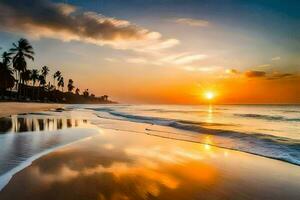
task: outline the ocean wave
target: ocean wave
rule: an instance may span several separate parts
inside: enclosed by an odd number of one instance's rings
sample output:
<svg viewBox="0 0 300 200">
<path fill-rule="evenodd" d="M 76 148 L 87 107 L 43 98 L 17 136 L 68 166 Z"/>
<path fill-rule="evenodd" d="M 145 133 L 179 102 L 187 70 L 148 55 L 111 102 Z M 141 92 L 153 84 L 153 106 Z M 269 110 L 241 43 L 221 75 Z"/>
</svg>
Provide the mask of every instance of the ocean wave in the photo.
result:
<svg viewBox="0 0 300 200">
<path fill-rule="evenodd" d="M 189 114 L 193 114 L 208 113 L 208 111 L 206 110 L 175 110 L 159 109 L 143 109 L 142 111 L 158 112 L 159 113 L 176 113 Z M 215 114 L 219 113 L 221 112 L 216 111 L 212 110 L 214 111 L 209 111 Z"/>
<path fill-rule="evenodd" d="M 167 118 L 154 117 L 144 116 L 128 114 L 129 113 L 118 112 L 111 108 L 98 108 L 96 109 L 91 109 L 94 110 L 99 111 L 106 112 L 114 116 L 127 118 L 133 120 L 131 121 L 141 122 L 160 125 L 170 126 L 174 123 L 181 123 L 193 125 L 204 126 L 237 126 L 233 124 L 230 124 L 214 123 L 200 122 L 184 120 L 166 119 Z"/>
<path fill-rule="evenodd" d="M 300 110 L 277 110 L 284 113 L 300 113 Z"/>
<path fill-rule="evenodd" d="M 287 118 L 283 116 L 277 115 L 270 115 L 254 114 L 234 114 L 235 116 L 249 118 L 253 118 L 266 120 L 275 121 L 292 121 L 299 122 L 300 120 L 300 118 Z"/>
<path fill-rule="evenodd" d="M 280 137 L 272 135 L 268 135 L 259 133 L 247 133 L 235 131 L 220 129 L 212 128 L 206 125 L 210 123 L 202 122 L 195 122 L 191 121 L 170 119 L 154 117 L 135 115 L 117 111 L 113 109 L 102 108 L 100 109 L 94 109 L 94 110 L 108 113 L 113 116 L 117 117 L 116 119 L 120 120 L 124 120 L 143 123 L 147 123 L 153 125 L 157 125 L 166 126 L 178 129 L 190 131 L 194 133 L 201 134 L 210 135 L 214 137 L 214 145 L 219 147 L 231 149 L 249 153 L 266 157 L 280 160 L 288 162 L 293 164 L 300 165 L 300 140 L 293 139 L 284 137 Z M 193 142 L 203 143 L 203 141 L 196 141 L 195 142 L 193 138 Z M 178 133 L 177 135 L 175 139 L 179 138 Z M 216 125 L 223 125 L 221 124 L 213 124 Z"/>
</svg>

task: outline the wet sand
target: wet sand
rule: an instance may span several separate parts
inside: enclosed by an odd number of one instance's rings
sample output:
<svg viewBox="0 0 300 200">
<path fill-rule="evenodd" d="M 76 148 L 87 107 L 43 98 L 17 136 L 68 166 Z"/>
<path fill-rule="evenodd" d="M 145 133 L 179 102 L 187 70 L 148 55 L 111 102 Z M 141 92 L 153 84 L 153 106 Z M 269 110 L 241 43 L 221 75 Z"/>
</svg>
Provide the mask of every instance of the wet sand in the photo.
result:
<svg viewBox="0 0 300 200">
<path fill-rule="evenodd" d="M 0 102 L 0 117 L 3 117 L 16 114 L 31 112 L 40 111 L 58 108 L 63 107 L 63 105 L 62 104 L 38 103 L 30 103 L 12 102 Z"/>
<path fill-rule="evenodd" d="M 33 200 L 42 199 L 46 200 L 50 199 L 63 200 L 74 199 L 78 200 L 97 199 L 180 199 L 184 200 L 191 199 L 249 199 L 276 200 L 283 199 L 296 200 L 300 199 L 300 167 L 284 162 L 248 154 L 205 145 L 157 137 L 139 133 L 145 130 L 146 125 L 128 122 L 113 122 L 109 120 L 103 120 L 98 125 L 99 134 L 90 138 L 82 140 L 51 153 L 33 162 L 31 166 L 16 174 L 6 187 L 0 193 L 0 200 L 8 200 L 29 199 Z M 118 130 L 111 130 L 118 125 Z"/>
</svg>

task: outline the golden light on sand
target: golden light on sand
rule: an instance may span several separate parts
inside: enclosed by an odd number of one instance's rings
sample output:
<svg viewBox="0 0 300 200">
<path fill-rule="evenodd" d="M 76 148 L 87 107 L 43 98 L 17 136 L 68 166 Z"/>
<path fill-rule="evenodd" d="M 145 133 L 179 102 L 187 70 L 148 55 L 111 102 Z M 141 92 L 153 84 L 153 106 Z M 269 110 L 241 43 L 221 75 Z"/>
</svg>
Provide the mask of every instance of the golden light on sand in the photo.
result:
<svg viewBox="0 0 300 200">
<path fill-rule="evenodd" d="M 206 91 L 204 94 L 205 99 L 210 100 L 214 99 L 216 95 L 215 92 L 211 91 Z"/>
</svg>

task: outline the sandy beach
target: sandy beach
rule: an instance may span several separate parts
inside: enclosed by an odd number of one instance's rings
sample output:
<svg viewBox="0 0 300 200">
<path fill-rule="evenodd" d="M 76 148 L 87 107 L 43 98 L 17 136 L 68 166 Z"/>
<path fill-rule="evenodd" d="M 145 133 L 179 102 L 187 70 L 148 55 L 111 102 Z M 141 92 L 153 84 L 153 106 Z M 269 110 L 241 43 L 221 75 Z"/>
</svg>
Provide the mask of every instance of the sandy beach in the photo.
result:
<svg viewBox="0 0 300 200">
<path fill-rule="evenodd" d="M 32 112 L 41 111 L 63 107 L 63 105 L 61 104 L 43 103 L 30 103 L 12 102 L 0 102 L 0 117 L 2 117 L 16 114 Z"/>
<path fill-rule="evenodd" d="M 141 123 L 130 122 L 107 119 L 97 120 L 93 129 L 99 131 L 96 135 L 85 138 L 55 151 L 36 160 L 28 167 L 16 174 L 4 189 L 0 193 L 0 200 L 39 199 L 59 199 L 63 200 L 74 199 L 180 199 L 255 199 L 268 200 L 280 199 L 298 200 L 300 196 L 299 186 L 300 180 L 300 170 L 299 166 L 280 161 L 235 151 L 215 147 L 208 145 L 199 144 L 148 135 L 143 133 L 149 125 Z M 171 128 L 160 127 L 164 132 L 175 131 Z"/>
</svg>

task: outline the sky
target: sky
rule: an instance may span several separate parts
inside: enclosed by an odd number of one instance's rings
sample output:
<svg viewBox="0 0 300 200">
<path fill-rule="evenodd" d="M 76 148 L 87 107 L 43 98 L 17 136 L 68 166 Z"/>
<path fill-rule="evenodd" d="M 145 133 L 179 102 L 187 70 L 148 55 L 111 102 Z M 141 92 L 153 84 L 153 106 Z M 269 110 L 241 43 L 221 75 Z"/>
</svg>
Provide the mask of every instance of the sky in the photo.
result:
<svg viewBox="0 0 300 200">
<path fill-rule="evenodd" d="M 10 48 L 12 44 L 22 37 L 27 38 L 35 49 L 35 62 L 28 61 L 28 68 L 40 68 L 46 64 L 53 74 L 56 70 L 62 71 L 65 80 L 72 78 L 76 86 L 83 90 L 87 88 L 96 95 L 108 95 L 114 100 L 124 103 L 183 104 L 200 104 L 210 102 L 223 104 L 282 103 L 300 103 L 300 2 L 289 0 L 176 0 L 69 0 L 59 1 L 37 0 L 0 0 L 0 51 L 2 52 Z M 204 97 L 206 92 L 214 92 L 214 97 L 211 101 Z"/>
</svg>

